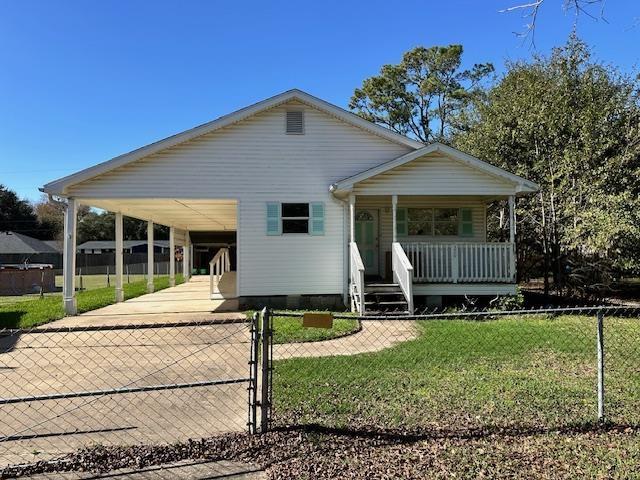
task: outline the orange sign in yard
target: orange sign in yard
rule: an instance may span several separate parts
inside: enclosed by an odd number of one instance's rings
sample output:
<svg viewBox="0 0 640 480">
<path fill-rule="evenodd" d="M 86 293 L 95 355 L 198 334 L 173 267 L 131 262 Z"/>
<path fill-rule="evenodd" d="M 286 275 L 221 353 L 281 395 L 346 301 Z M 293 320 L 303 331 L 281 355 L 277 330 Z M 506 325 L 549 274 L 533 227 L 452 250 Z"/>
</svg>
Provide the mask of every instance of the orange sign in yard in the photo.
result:
<svg viewBox="0 0 640 480">
<path fill-rule="evenodd" d="M 322 328 L 328 329 L 332 328 L 333 324 L 333 315 L 330 313 L 310 313 L 308 312 L 303 314 L 303 327 Z"/>
</svg>

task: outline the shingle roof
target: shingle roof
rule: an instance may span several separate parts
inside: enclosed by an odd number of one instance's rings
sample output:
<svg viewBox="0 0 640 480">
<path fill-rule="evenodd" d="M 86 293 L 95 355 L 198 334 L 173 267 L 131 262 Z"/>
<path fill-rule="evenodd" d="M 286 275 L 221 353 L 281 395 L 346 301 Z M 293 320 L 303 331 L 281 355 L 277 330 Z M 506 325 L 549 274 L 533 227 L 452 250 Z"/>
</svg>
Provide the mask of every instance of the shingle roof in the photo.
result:
<svg viewBox="0 0 640 480">
<path fill-rule="evenodd" d="M 56 249 L 42 241 L 25 235 L 13 232 L 0 232 L 0 254 L 27 254 L 50 253 L 60 253 Z"/>
</svg>

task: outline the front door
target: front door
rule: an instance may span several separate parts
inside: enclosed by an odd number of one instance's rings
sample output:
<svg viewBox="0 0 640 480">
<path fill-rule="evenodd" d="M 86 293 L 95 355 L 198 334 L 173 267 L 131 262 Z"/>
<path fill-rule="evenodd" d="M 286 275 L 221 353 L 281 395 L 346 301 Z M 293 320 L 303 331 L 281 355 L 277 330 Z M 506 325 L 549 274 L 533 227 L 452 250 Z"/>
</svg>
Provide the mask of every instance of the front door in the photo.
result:
<svg viewBox="0 0 640 480">
<path fill-rule="evenodd" d="M 356 211 L 355 220 L 355 237 L 365 268 L 365 275 L 379 275 L 379 265 L 378 254 L 379 250 L 378 243 L 378 211 L 374 209 L 361 209 Z"/>
</svg>

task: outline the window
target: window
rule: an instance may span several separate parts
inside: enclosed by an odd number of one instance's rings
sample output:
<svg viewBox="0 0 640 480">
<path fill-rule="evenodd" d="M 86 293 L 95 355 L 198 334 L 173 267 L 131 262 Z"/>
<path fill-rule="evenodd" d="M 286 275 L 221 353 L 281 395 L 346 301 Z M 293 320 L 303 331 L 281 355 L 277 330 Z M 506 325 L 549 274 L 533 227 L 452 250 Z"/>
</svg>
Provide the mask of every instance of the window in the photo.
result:
<svg viewBox="0 0 640 480">
<path fill-rule="evenodd" d="M 281 203 L 282 233 L 308 233 L 309 229 L 309 203 Z"/>
<path fill-rule="evenodd" d="M 473 231 L 472 210 L 468 208 L 459 209 L 455 208 L 398 208 L 397 213 L 397 229 L 398 235 L 402 235 L 417 236 L 473 236 Z"/>
<path fill-rule="evenodd" d="M 427 208 L 410 208 L 408 211 L 408 235 L 432 235 L 433 227 L 433 209 Z"/>
<path fill-rule="evenodd" d="M 304 112 L 301 110 L 292 110 L 286 112 L 286 134 L 304 134 Z"/>
<path fill-rule="evenodd" d="M 324 235 L 325 215 L 324 205 L 322 202 L 304 203 L 290 203 L 268 202 L 266 206 L 266 231 L 267 235 L 297 234 L 303 233 L 311 235 Z"/>
<path fill-rule="evenodd" d="M 458 209 L 452 208 L 436 208 L 434 211 L 434 236 L 453 236 L 458 235 Z"/>
</svg>

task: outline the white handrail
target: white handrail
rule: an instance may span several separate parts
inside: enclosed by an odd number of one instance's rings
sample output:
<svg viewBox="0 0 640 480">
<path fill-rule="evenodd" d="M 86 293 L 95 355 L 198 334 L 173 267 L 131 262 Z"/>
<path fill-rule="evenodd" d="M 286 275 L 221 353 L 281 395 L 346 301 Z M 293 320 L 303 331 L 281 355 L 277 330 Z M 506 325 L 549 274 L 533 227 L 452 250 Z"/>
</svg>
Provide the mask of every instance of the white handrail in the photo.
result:
<svg viewBox="0 0 640 480">
<path fill-rule="evenodd" d="M 365 268 L 358 248 L 356 242 L 350 242 L 350 284 L 349 288 L 351 298 L 352 310 L 356 310 L 361 315 L 365 315 L 365 302 L 364 295 L 365 283 L 364 276 Z"/>
<path fill-rule="evenodd" d="M 392 268 L 394 281 L 398 283 L 402 291 L 408 306 L 409 314 L 413 314 L 413 295 L 412 291 L 413 281 L 413 274 L 414 268 L 405 253 L 400 242 L 392 242 Z"/>
<path fill-rule="evenodd" d="M 216 254 L 209 263 L 210 267 L 210 293 L 213 294 L 215 286 L 217 286 L 223 274 L 231 270 L 229 249 L 225 247 L 219 249 Z"/>
<path fill-rule="evenodd" d="M 515 247 L 513 243 L 485 242 L 444 242 L 440 243 L 420 242 L 403 242 L 402 246 L 411 264 L 414 268 L 414 281 L 419 282 L 435 283 L 439 282 L 446 283 L 477 283 L 481 282 L 514 283 L 516 278 L 515 257 Z"/>
</svg>

